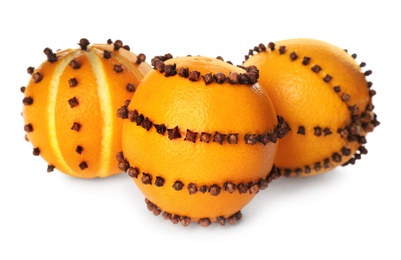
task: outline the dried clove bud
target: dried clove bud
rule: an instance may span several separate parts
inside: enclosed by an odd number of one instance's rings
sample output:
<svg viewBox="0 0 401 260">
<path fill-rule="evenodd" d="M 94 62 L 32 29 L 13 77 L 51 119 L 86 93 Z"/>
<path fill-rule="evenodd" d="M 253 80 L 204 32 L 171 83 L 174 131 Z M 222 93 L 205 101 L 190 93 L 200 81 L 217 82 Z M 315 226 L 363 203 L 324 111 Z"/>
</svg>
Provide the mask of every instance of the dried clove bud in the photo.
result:
<svg viewBox="0 0 401 260">
<path fill-rule="evenodd" d="M 198 71 L 190 71 L 189 74 L 189 80 L 194 81 L 198 81 L 200 78 L 200 72 Z"/>
<path fill-rule="evenodd" d="M 104 50 L 103 54 L 103 58 L 108 59 L 112 58 L 111 57 L 111 52 L 106 50 Z"/>
<path fill-rule="evenodd" d="M 166 65 L 165 65 L 164 69 L 165 73 L 165 77 L 173 76 L 177 74 L 176 68 L 176 64 L 168 64 Z"/>
<path fill-rule="evenodd" d="M 203 142 L 209 143 L 209 142 L 211 138 L 211 134 L 203 132 L 201 134 L 200 141 Z"/>
<path fill-rule="evenodd" d="M 31 66 L 27 68 L 27 73 L 31 75 L 32 75 L 35 70 L 33 66 L 32 68 Z"/>
<path fill-rule="evenodd" d="M 178 72 L 178 75 L 182 77 L 187 78 L 189 77 L 189 69 L 186 67 L 187 68 L 181 67 Z"/>
<path fill-rule="evenodd" d="M 196 139 L 198 133 L 197 132 L 193 132 L 187 129 L 187 131 L 186 136 L 184 140 L 190 141 L 195 143 Z"/>
<path fill-rule="evenodd" d="M 48 56 L 52 54 L 53 54 L 53 53 L 52 49 L 51 49 L 47 47 L 43 50 L 43 51 L 46 56 Z"/>
<path fill-rule="evenodd" d="M 40 82 L 42 80 L 43 76 L 42 74 L 38 72 L 34 72 L 32 75 L 32 80 L 36 83 Z"/>
<path fill-rule="evenodd" d="M 175 126 L 177 127 L 171 129 L 167 129 L 168 135 L 168 137 L 170 140 L 178 138 L 181 138 L 181 135 L 179 131 L 178 126 Z"/>
<path fill-rule="evenodd" d="M 35 156 L 39 156 L 40 154 L 40 150 L 37 146 L 36 148 L 33 148 L 33 155 Z"/>
<path fill-rule="evenodd" d="M 29 133 L 33 131 L 33 127 L 32 124 L 27 124 L 25 125 L 24 126 L 24 132 L 25 130 L 28 134 Z"/>
<path fill-rule="evenodd" d="M 229 134 L 228 137 L 228 143 L 231 144 L 237 144 L 238 142 L 238 134 Z"/>
<path fill-rule="evenodd" d="M 216 83 L 222 84 L 223 83 L 226 81 L 226 77 L 225 74 L 224 74 L 220 72 L 215 74 L 214 73 L 213 77 Z"/>
<path fill-rule="evenodd" d="M 198 190 L 196 184 L 192 183 L 188 184 L 188 190 L 190 195 L 195 194 Z"/>
<path fill-rule="evenodd" d="M 135 85 L 131 83 L 128 83 L 126 87 L 127 91 L 130 92 L 135 92 Z"/>
<path fill-rule="evenodd" d="M 130 165 L 128 161 L 126 160 L 122 160 L 118 162 L 118 167 L 121 171 L 125 172 L 129 169 Z"/>
<path fill-rule="evenodd" d="M 159 124 L 154 124 L 155 127 L 157 132 L 158 133 L 162 135 L 164 135 L 164 134 L 166 131 L 167 130 L 165 125 L 164 124 L 158 125 Z"/>
<path fill-rule="evenodd" d="M 313 72 L 318 73 L 320 70 L 321 72 L 321 67 L 318 65 L 314 65 L 311 69 Z"/>
<path fill-rule="evenodd" d="M 202 75 L 202 79 L 203 78 L 206 85 L 210 84 L 210 83 L 214 82 L 214 78 L 212 74 L 213 73 L 208 73 L 204 75 Z"/>
<path fill-rule="evenodd" d="M 212 196 L 216 196 L 220 194 L 220 192 L 221 188 L 217 185 L 213 184 L 215 185 L 213 185 L 210 187 L 210 191 L 209 191 Z"/>
<path fill-rule="evenodd" d="M 116 160 L 119 162 L 125 160 L 124 155 L 122 151 L 121 151 L 117 153 L 116 156 Z"/>
<path fill-rule="evenodd" d="M 310 57 L 305 56 L 303 59 L 302 64 L 304 65 L 308 65 L 311 59 Z"/>
<path fill-rule="evenodd" d="M 185 216 L 181 216 L 180 218 L 180 222 L 184 227 L 188 226 L 191 222 L 191 219 L 190 218 Z"/>
<path fill-rule="evenodd" d="M 203 227 L 208 227 L 211 223 L 210 219 L 206 218 L 201 218 L 198 222 L 199 225 Z"/>
<path fill-rule="evenodd" d="M 322 131 L 321 127 L 314 127 L 314 135 L 317 136 L 321 136 L 322 135 Z"/>
<path fill-rule="evenodd" d="M 79 103 L 76 97 L 74 97 L 70 99 L 69 98 L 68 102 L 71 108 L 75 107 L 79 105 Z"/>
<path fill-rule="evenodd" d="M 123 48 L 123 44 L 121 40 L 117 40 L 113 43 L 114 47 L 115 52 L 116 51 L 120 49 L 122 46 Z"/>
<path fill-rule="evenodd" d="M 224 190 L 230 192 L 228 193 L 233 193 L 236 189 L 236 185 L 234 183 L 230 182 L 226 182 L 224 185 Z"/>
<path fill-rule="evenodd" d="M 139 116 L 137 110 L 130 110 L 132 111 L 128 111 L 128 118 L 130 121 L 131 122 L 135 122 L 136 118 L 137 117 Z"/>
<path fill-rule="evenodd" d="M 297 134 L 305 135 L 305 127 L 303 126 L 299 126 L 298 129 Z"/>
<path fill-rule="evenodd" d="M 298 56 L 295 52 L 291 52 L 290 55 L 290 59 L 293 61 L 297 59 L 298 57 Z"/>
<path fill-rule="evenodd" d="M 321 170 L 322 168 L 321 164 L 322 163 L 318 162 L 316 164 L 315 162 L 314 169 L 316 172 L 317 172 Z"/>
<path fill-rule="evenodd" d="M 81 154 L 83 151 L 83 147 L 79 145 L 78 145 L 75 150 L 78 154 Z"/>
<path fill-rule="evenodd" d="M 264 145 L 265 145 L 270 142 L 270 136 L 268 132 L 264 133 L 260 135 L 257 135 L 257 140 Z"/>
<path fill-rule="evenodd" d="M 173 185 L 172 187 L 176 190 L 179 191 L 183 189 L 184 185 L 181 181 L 176 181 Z"/>
<path fill-rule="evenodd" d="M 141 123 L 141 126 L 148 131 L 149 131 L 149 130 L 152 126 L 153 124 L 147 116 Z"/>
<path fill-rule="evenodd" d="M 80 62 L 79 62 L 75 59 L 74 59 L 70 61 L 69 66 L 70 66 L 74 69 L 79 69 L 81 66 Z"/>
<path fill-rule="evenodd" d="M 144 172 L 142 176 L 141 181 L 143 184 L 147 185 L 152 183 L 152 178 L 150 174 Z"/>
<path fill-rule="evenodd" d="M 202 185 L 199 189 L 199 190 L 201 193 L 205 193 L 209 191 L 209 190 L 208 186 L 204 185 Z"/>
<path fill-rule="evenodd" d="M 241 183 L 237 185 L 237 188 L 240 194 L 246 193 L 248 190 L 248 186 L 246 184 L 242 183 Z"/>
<path fill-rule="evenodd" d="M 337 163 L 341 162 L 342 158 L 342 156 L 338 153 L 334 153 L 332 156 L 332 160 Z"/>
<path fill-rule="evenodd" d="M 222 144 L 224 140 L 226 135 L 225 134 L 221 134 L 217 132 L 216 131 L 213 139 L 213 142 L 218 142 L 216 143 Z"/>
<path fill-rule="evenodd" d="M 226 223 L 226 218 L 225 218 L 221 216 L 219 217 L 217 217 L 216 222 L 218 224 L 222 226 L 224 226 Z"/>
<path fill-rule="evenodd" d="M 25 105 L 32 105 L 33 103 L 33 98 L 31 97 L 26 97 L 22 100 L 24 106 Z"/>
<path fill-rule="evenodd" d="M 227 81 L 231 84 L 237 84 L 238 82 L 238 73 L 236 72 L 230 72 L 228 78 L 227 76 Z"/>
<path fill-rule="evenodd" d="M 81 38 L 78 44 L 81 48 L 81 50 L 87 50 L 88 45 L 90 44 L 89 40 L 85 38 Z"/>
<path fill-rule="evenodd" d="M 326 136 L 332 134 L 331 130 L 330 129 L 326 127 L 326 128 L 323 129 L 324 136 Z"/>
<path fill-rule="evenodd" d="M 155 69 L 162 73 L 164 72 L 165 64 L 163 61 L 158 60 L 156 61 L 155 62 L 154 69 Z"/>
<path fill-rule="evenodd" d="M 84 161 L 80 163 L 79 166 L 81 170 L 83 170 L 87 168 L 88 168 L 88 166 L 86 162 Z"/>
<path fill-rule="evenodd" d="M 331 76 L 328 74 L 323 78 L 324 82 L 328 83 L 329 82 L 332 80 L 332 76 Z"/>
<path fill-rule="evenodd" d="M 157 176 L 155 181 L 155 185 L 158 187 L 160 187 L 164 185 L 165 181 L 165 179 L 159 176 Z"/>
<path fill-rule="evenodd" d="M 70 87 L 74 87 L 77 86 L 78 82 L 76 78 L 75 77 L 68 80 L 68 82 Z"/>
<path fill-rule="evenodd" d="M 342 91 L 341 90 L 340 86 L 335 86 L 334 85 L 333 90 L 338 93 Z"/>
<path fill-rule="evenodd" d="M 137 61 L 136 62 L 138 65 L 146 60 L 146 58 L 145 54 L 141 53 L 137 55 Z"/>
<path fill-rule="evenodd" d="M 120 73 L 123 72 L 123 66 L 120 64 L 115 64 L 113 68 L 113 69 L 116 73 Z"/>
<path fill-rule="evenodd" d="M 48 165 L 47 168 L 47 172 L 53 172 L 55 168 L 55 166 L 53 165 Z"/>
<path fill-rule="evenodd" d="M 248 144 L 249 144 L 253 145 L 257 143 L 258 139 L 256 134 L 246 134 L 245 137 L 245 143 Z"/>
<path fill-rule="evenodd" d="M 137 178 L 140 172 L 138 168 L 136 167 L 129 167 L 127 171 L 128 176 L 130 176 L 132 178 Z"/>
<path fill-rule="evenodd" d="M 79 123 L 75 122 L 74 122 L 71 128 L 71 130 L 79 132 L 81 127 L 81 125 Z"/>
<path fill-rule="evenodd" d="M 249 75 L 245 73 L 240 73 L 238 76 L 238 82 L 241 84 L 249 84 L 250 82 Z"/>
<path fill-rule="evenodd" d="M 251 194 L 256 194 L 258 193 L 260 189 L 258 184 L 256 183 L 252 184 L 249 188 L 250 195 Z"/>
</svg>

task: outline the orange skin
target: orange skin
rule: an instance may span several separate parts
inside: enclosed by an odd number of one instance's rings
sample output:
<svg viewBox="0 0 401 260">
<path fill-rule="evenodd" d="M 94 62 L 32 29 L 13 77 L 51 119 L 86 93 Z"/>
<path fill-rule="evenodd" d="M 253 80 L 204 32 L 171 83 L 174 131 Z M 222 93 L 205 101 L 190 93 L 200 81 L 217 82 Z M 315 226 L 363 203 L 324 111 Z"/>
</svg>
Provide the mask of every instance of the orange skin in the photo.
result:
<svg viewBox="0 0 401 260">
<path fill-rule="evenodd" d="M 215 221 L 219 218 L 228 219 L 241 210 L 258 193 L 249 191 L 241 194 L 237 191 L 231 193 L 224 190 L 224 184 L 229 181 L 233 183 L 257 184 L 261 179 L 266 179 L 272 166 L 278 143 L 269 142 L 265 145 L 258 143 L 253 145 L 244 143 L 244 135 L 248 133 L 259 134 L 273 130 L 278 124 L 276 112 L 270 100 L 257 85 L 220 83 L 213 82 L 206 85 L 201 77 L 197 82 L 177 75 L 167 77 L 155 69 L 147 75 L 138 88 L 128 107 L 129 112 L 135 110 L 147 117 L 155 124 L 164 124 L 168 130 L 178 127 L 181 138 L 170 139 L 167 134 L 159 134 L 154 126 L 147 130 L 126 118 L 123 128 L 123 155 L 132 167 L 136 167 L 140 170 L 138 176 L 133 178 L 135 182 L 149 202 L 148 206 L 158 215 L 161 211 L 174 216 L 187 217 L 193 222 L 205 220 Z M 244 70 L 219 60 L 205 57 L 182 57 L 167 60 L 164 64 L 176 64 L 177 69 L 187 68 L 191 71 L 197 70 L 202 75 L 221 72 L 227 75 L 231 72 L 245 73 Z M 216 131 L 223 134 L 238 133 L 238 144 L 229 143 L 227 137 L 222 144 L 213 141 L 213 135 Z M 215 195 L 208 191 L 203 193 L 198 190 L 203 184 L 209 187 L 216 185 L 221 188 L 220 193 Z M 213 133 L 209 143 L 203 142 L 199 139 L 202 132 Z M 187 130 L 198 133 L 194 141 L 186 140 Z M 152 176 L 151 184 L 144 184 L 142 177 L 147 173 Z M 191 195 L 188 188 L 191 183 L 196 184 L 198 191 Z M 164 185 L 158 187 L 155 183 L 157 175 L 165 180 Z M 183 182 L 181 191 L 173 188 L 176 181 Z"/>
<path fill-rule="evenodd" d="M 371 84 L 367 81 L 366 77 L 371 71 L 364 72 L 354 58 L 342 49 L 325 42 L 312 39 L 292 39 L 276 42 L 273 47 L 258 51 L 247 58 L 243 65 L 247 66 L 254 65 L 260 70 L 259 84 L 270 97 L 278 113 L 283 116 L 291 129 L 290 133 L 281 141 L 274 164 L 284 174 L 288 176 L 309 176 L 326 172 L 340 165 L 346 165 L 353 162 L 366 152 L 363 145 L 366 141 L 364 137 L 379 124 L 373 111 L 372 98 L 374 91 L 370 90 Z"/>
<path fill-rule="evenodd" d="M 84 178 L 107 177 L 121 172 L 115 164 L 115 153 L 121 150 L 121 135 L 122 123 L 114 114 L 120 103 L 132 97 L 134 92 L 130 92 L 125 88 L 129 82 L 137 87 L 145 74 L 151 69 L 150 65 L 144 62 L 136 64 L 137 56 L 125 49 L 113 50 L 113 44 L 88 46 L 87 50 L 77 49 L 64 50 L 56 53 L 57 61 L 53 63 L 48 61 L 43 62 L 40 67 L 36 69 L 34 73 L 38 72 L 44 77 L 37 83 L 31 78 L 23 95 L 33 99 L 33 104 L 23 106 L 23 116 L 25 125 L 32 125 L 33 131 L 27 131 L 27 137 L 34 147 L 40 149 L 40 155 L 49 165 L 48 171 L 52 171 L 54 167 L 61 172 L 75 177 Z M 74 59 L 80 64 L 80 68 L 74 68 L 68 64 Z M 74 77 L 78 82 L 76 86 L 71 87 L 69 81 Z M 104 50 L 110 51 L 111 57 L 107 59 L 103 57 Z M 117 73 L 114 69 L 115 64 L 121 65 L 123 70 Z M 74 96 L 78 103 L 76 106 L 72 106 L 69 102 Z M 80 127 L 79 131 L 72 130 L 73 123 L 78 123 Z M 82 151 L 77 151 L 77 146 L 82 147 Z"/>
</svg>

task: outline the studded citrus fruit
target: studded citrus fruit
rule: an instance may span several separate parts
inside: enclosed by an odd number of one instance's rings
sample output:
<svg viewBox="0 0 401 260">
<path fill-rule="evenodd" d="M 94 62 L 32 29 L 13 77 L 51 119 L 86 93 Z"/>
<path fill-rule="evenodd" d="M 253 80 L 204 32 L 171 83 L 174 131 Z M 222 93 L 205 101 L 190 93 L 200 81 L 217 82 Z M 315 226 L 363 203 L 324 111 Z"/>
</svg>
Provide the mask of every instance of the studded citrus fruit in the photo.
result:
<svg viewBox="0 0 401 260">
<path fill-rule="evenodd" d="M 120 107 L 118 115 L 124 119 L 123 132 L 123 150 L 117 156 L 121 170 L 126 170 L 145 196 L 148 208 L 156 215 L 160 214 L 174 223 L 181 223 L 185 226 L 197 221 L 201 226 L 209 226 L 213 221 L 223 225 L 227 222 L 233 224 L 241 217 L 241 209 L 262 189 L 266 188 L 273 177 L 270 173 L 277 147 L 277 139 L 286 134 L 285 122 L 276 113 L 270 100 L 256 83 L 259 72 L 253 67 L 241 68 L 218 59 L 199 56 L 180 57 L 174 58 L 168 55 L 152 58 L 153 71 L 149 72 L 139 86 L 129 105 Z"/>
<path fill-rule="evenodd" d="M 357 159 L 367 152 L 365 146 L 367 134 L 372 131 L 379 123 L 373 111 L 372 97 L 376 92 L 371 89 L 372 83 L 365 78 L 371 74 L 371 70 L 362 71 L 365 63 L 358 64 L 355 59 L 356 55 L 350 55 L 345 50 L 326 42 L 313 39 L 289 39 L 265 45 L 261 44 L 250 51 L 243 65 L 248 66 L 255 65 L 260 71 L 259 85 L 267 92 L 275 106 L 277 113 L 285 118 L 291 130 L 287 136 L 280 142 L 274 164 L 281 173 L 288 176 L 306 176 L 326 172 L 340 165 L 354 164 Z"/>
<path fill-rule="evenodd" d="M 146 63 L 144 54 L 136 55 L 129 51 L 129 46 L 123 46 L 119 40 L 112 43 L 91 45 L 87 39 L 81 39 L 79 43 L 80 48 L 63 50 L 55 53 L 49 48 L 44 49 L 47 59 L 36 69 L 29 66 L 28 71 L 31 75 L 28 85 L 21 90 L 24 92 L 23 107 L 24 128 L 27 133 L 26 137 L 33 145 L 33 154 L 42 156 L 48 164 L 48 172 L 55 168 L 61 172 L 77 177 L 85 178 L 106 177 L 121 172 L 115 164 L 115 154 L 121 150 L 121 138 L 122 122 L 116 116 L 116 111 L 123 101 L 131 98 L 137 86 L 144 76 L 152 67 Z"/>
</svg>

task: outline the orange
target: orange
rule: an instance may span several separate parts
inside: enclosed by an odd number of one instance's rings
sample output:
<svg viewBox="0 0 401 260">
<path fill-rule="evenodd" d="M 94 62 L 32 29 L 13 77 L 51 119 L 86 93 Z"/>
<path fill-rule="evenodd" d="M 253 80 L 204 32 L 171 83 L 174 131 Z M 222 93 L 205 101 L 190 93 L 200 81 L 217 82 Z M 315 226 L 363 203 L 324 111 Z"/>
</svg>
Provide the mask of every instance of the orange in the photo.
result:
<svg viewBox="0 0 401 260">
<path fill-rule="evenodd" d="M 53 53 L 49 47 L 44 50 L 47 58 L 37 69 L 29 66 L 28 71 L 31 75 L 28 85 L 24 89 L 23 108 L 24 128 L 27 133 L 26 137 L 32 143 L 34 155 L 40 155 L 48 164 L 48 171 L 58 170 L 69 175 L 83 178 L 106 177 L 121 172 L 115 164 L 115 154 L 121 150 L 121 136 L 122 122 L 116 116 L 116 111 L 122 102 L 132 97 L 135 89 L 146 73 L 151 69 L 150 65 L 144 62 L 145 56 L 141 54 L 137 56 L 118 40 L 113 43 L 91 45 L 87 39 L 81 39 L 79 43 L 81 48 L 64 50 Z"/>
<path fill-rule="evenodd" d="M 241 209 L 262 189 L 266 188 L 269 181 L 273 178 L 270 174 L 277 147 L 277 138 L 285 135 L 286 129 L 283 119 L 278 117 L 270 100 L 256 83 L 258 72 L 254 67 L 240 68 L 221 60 L 202 56 L 193 56 L 172 58 L 171 54 L 156 57 L 151 61 L 154 68 L 142 81 L 128 106 L 122 106 L 119 110 L 120 117 L 124 118 L 122 152 L 117 155 L 120 167 L 125 169 L 145 196 L 148 207 L 155 215 L 161 214 L 164 218 L 186 226 L 193 222 L 197 222 L 202 226 L 209 226 L 213 221 L 223 225 L 227 222 L 232 224 L 241 218 Z"/>
<path fill-rule="evenodd" d="M 371 74 L 371 70 L 363 70 L 365 63 L 358 64 L 355 59 L 357 55 L 350 55 L 345 50 L 326 42 L 313 39 L 291 39 L 270 43 L 266 46 L 261 44 L 250 51 L 243 65 L 248 66 L 255 65 L 260 71 L 259 84 L 270 97 L 278 114 L 284 117 L 291 130 L 287 136 L 280 142 L 274 164 L 281 173 L 287 176 L 308 176 L 326 172 L 340 165 L 354 164 L 367 150 L 365 146 L 367 134 L 372 131 L 379 123 L 373 111 L 372 97 L 376 92 L 371 88 L 372 83 L 367 80 L 367 76 Z"/>
</svg>

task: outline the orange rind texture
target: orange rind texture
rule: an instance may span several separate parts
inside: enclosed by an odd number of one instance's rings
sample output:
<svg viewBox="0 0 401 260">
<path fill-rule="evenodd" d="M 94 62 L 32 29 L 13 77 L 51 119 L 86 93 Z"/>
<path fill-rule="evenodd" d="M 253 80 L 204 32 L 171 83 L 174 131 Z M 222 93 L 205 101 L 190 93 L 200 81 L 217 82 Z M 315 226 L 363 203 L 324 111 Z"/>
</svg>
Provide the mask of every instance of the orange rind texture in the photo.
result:
<svg viewBox="0 0 401 260">
<path fill-rule="evenodd" d="M 152 67 L 146 63 L 144 54 L 136 55 L 130 51 L 127 45 L 123 46 L 120 40 L 106 44 L 97 44 L 91 45 L 87 39 L 81 39 L 79 43 L 80 48 L 63 50 L 55 53 L 48 47 L 44 51 L 48 59 L 37 68 L 29 67 L 28 72 L 31 76 L 28 85 L 24 88 L 23 109 L 24 128 L 27 133 L 25 138 L 32 143 L 34 155 L 40 155 L 48 164 L 48 171 L 56 170 L 75 177 L 84 178 L 107 177 L 121 172 L 115 162 L 115 154 L 121 150 L 121 140 L 122 122 L 115 115 L 117 108 L 126 100 L 132 98 L 134 91 L 142 79 Z"/>
<path fill-rule="evenodd" d="M 367 153 L 366 145 L 366 135 L 379 125 L 371 98 L 377 93 L 371 88 L 372 83 L 367 80 L 372 71 L 363 69 L 365 62 L 357 64 L 355 54 L 351 55 L 345 50 L 326 42 L 313 39 L 300 38 L 280 41 L 254 47 L 245 58 L 244 66 L 255 66 L 260 70 L 259 84 L 270 97 L 278 114 L 284 117 L 291 130 L 287 136 L 281 140 L 274 163 L 280 173 L 286 176 L 309 176 L 326 172 L 331 170 L 338 166 L 352 164 L 363 155 Z"/>
<path fill-rule="evenodd" d="M 172 55 L 156 56 L 152 61 L 154 68 L 142 81 L 131 101 L 118 110 L 119 117 L 124 119 L 123 132 L 123 149 L 117 156 L 119 167 L 130 175 L 146 198 L 147 207 L 156 215 L 162 214 L 164 218 L 186 226 L 195 221 L 204 227 L 216 222 L 223 225 L 227 222 L 233 224 L 242 217 L 241 209 L 276 176 L 271 171 L 279 140 L 285 135 L 287 130 L 284 120 L 277 115 L 271 101 L 257 84 L 258 71 L 252 67 L 244 69 L 218 59 L 201 56 L 193 56 L 172 58 Z"/>
</svg>

